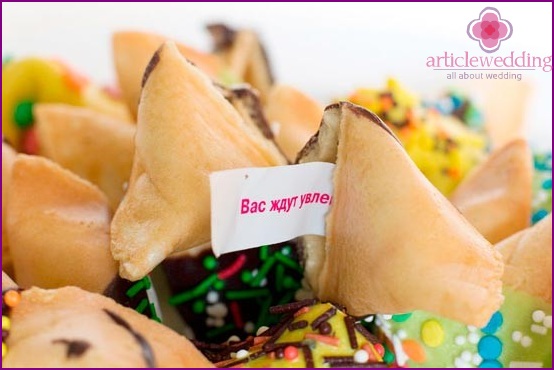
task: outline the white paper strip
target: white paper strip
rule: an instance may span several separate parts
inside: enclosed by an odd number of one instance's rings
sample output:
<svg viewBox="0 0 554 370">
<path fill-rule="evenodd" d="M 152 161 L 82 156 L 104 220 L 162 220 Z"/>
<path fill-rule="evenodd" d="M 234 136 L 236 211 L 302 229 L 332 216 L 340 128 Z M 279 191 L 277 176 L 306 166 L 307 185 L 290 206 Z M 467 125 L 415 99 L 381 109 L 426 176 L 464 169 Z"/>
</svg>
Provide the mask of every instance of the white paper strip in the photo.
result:
<svg viewBox="0 0 554 370">
<path fill-rule="evenodd" d="M 211 225 L 212 247 L 216 256 L 227 253 L 286 241 L 302 235 L 325 235 L 325 217 L 332 201 L 332 175 L 335 164 L 320 162 L 313 162 L 304 164 L 262 168 L 247 168 L 215 172 L 210 175 L 211 197 Z"/>
</svg>

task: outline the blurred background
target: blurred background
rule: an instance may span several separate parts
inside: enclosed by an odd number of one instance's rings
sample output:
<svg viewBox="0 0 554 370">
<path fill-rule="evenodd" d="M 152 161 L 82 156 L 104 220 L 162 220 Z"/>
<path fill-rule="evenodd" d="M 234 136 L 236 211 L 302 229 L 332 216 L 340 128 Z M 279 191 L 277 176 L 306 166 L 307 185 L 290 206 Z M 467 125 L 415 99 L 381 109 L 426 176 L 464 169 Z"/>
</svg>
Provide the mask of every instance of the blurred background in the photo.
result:
<svg viewBox="0 0 554 370">
<path fill-rule="evenodd" d="M 478 16 L 485 5 L 497 8 L 503 18 L 510 21 L 514 30 L 511 38 L 503 42 L 499 54 L 524 51 L 535 56 L 552 56 L 552 3 L 377 4 L 233 3 L 2 3 L 2 55 L 19 57 L 32 55 L 61 58 L 99 83 L 113 83 L 115 77 L 111 56 L 110 36 L 114 30 L 132 29 L 156 32 L 202 50 L 208 50 L 212 43 L 204 25 L 213 22 L 224 22 L 236 28 L 251 28 L 258 31 L 266 47 L 277 80 L 303 90 L 324 103 L 348 94 L 358 87 L 384 87 L 388 76 L 395 77 L 414 92 L 424 97 L 437 96 L 448 87 L 461 87 L 482 104 L 486 104 L 492 97 L 509 111 L 511 103 L 502 99 L 506 91 L 531 88 L 524 117 L 531 145 L 543 149 L 552 148 L 552 73 L 539 70 L 522 72 L 522 81 L 469 83 L 447 80 L 445 71 L 434 71 L 424 65 L 427 57 L 444 55 L 445 51 L 461 54 L 467 50 L 473 55 L 485 55 L 475 41 L 469 39 L 466 33 L 467 24 Z"/>
</svg>

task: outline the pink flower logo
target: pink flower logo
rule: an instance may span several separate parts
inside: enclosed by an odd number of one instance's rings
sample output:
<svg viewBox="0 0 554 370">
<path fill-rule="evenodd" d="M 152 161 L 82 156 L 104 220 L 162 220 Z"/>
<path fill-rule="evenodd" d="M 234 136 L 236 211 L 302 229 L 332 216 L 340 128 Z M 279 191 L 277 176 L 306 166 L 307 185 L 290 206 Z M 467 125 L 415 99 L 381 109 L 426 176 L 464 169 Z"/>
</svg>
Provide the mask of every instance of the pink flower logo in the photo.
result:
<svg viewBox="0 0 554 370">
<path fill-rule="evenodd" d="M 502 41 L 509 39 L 511 37 L 513 29 L 510 22 L 501 18 L 499 11 L 496 8 L 488 7 L 481 11 L 479 18 L 472 21 L 468 24 L 467 31 L 468 34 L 471 39 L 478 41 L 482 50 L 488 53 L 492 53 L 498 50 Z"/>
</svg>

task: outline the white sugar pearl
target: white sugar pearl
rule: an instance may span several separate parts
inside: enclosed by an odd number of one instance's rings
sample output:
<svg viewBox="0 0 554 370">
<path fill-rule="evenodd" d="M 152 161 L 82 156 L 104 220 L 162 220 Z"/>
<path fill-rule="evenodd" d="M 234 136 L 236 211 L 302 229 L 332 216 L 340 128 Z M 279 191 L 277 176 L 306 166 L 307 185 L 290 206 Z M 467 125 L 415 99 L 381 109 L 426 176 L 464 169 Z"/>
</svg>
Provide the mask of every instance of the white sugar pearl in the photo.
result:
<svg viewBox="0 0 554 370">
<path fill-rule="evenodd" d="M 206 311 L 208 315 L 213 316 L 217 318 L 224 318 L 228 313 L 228 309 L 225 304 L 221 303 L 217 303 L 206 307 Z"/>
<path fill-rule="evenodd" d="M 398 338 L 402 340 L 407 338 L 408 335 L 406 331 L 402 329 L 398 330 L 396 334 L 398 337 Z"/>
<path fill-rule="evenodd" d="M 461 335 L 458 335 L 455 339 L 455 344 L 460 346 L 465 344 L 466 343 L 466 339 L 465 336 Z"/>
<path fill-rule="evenodd" d="M 210 291 L 207 295 L 206 298 L 207 302 L 211 304 L 217 303 L 219 299 L 219 295 L 218 293 L 214 291 Z"/>
<path fill-rule="evenodd" d="M 470 362 L 472 359 L 472 354 L 468 351 L 466 350 L 461 353 L 461 357 L 463 361 L 468 362 Z"/>
<path fill-rule="evenodd" d="M 364 350 L 359 350 L 355 352 L 354 357 L 354 362 L 361 364 L 366 363 L 369 359 L 369 354 Z"/>
<path fill-rule="evenodd" d="M 472 364 L 476 366 L 480 365 L 482 361 L 482 357 L 478 354 L 477 353 L 472 356 Z"/>
<path fill-rule="evenodd" d="M 249 353 L 248 350 L 242 349 L 236 353 L 236 358 L 238 359 L 242 359 L 248 357 Z"/>
<path fill-rule="evenodd" d="M 256 332 L 256 336 L 260 336 L 261 335 L 270 328 L 266 327 L 268 326 L 261 326 Z"/>
<path fill-rule="evenodd" d="M 392 315 L 388 314 L 383 314 L 382 316 L 384 320 L 388 320 L 392 319 Z"/>
<path fill-rule="evenodd" d="M 479 334 L 475 332 L 473 332 L 468 335 L 468 339 L 469 343 L 473 344 L 477 344 L 479 340 Z"/>
<path fill-rule="evenodd" d="M 551 315 L 547 315 L 544 319 L 543 321 L 543 325 L 547 328 L 552 328 L 552 317 Z"/>
<path fill-rule="evenodd" d="M 246 322 L 244 326 L 244 328 L 245 332 L 250 333 L 254 332 L 255 328 L 255 327 L 254 323 L 250 322 Z"/>
<path fill-rule="evenodd" d="M 214 321 L 214 326 L 218 328 L 223 327 L 225 325 L 225 321 L 223 319 L 219 318 L 215 318 Z"/>
<path fill-rule="evenodd" d="M 520 342 L 522 338 L 523 335 L 522 334 L 520 331 L 514 331 L 512 334 L 512 340 L 515 342 Z"/>
<path fill-rule="evenodd" d="M 530 347 L 532 344 L 532 339 L 530 337 L 526 336 L 525 336 L 521 338 L 521 340 L 520 344 L 524 347 Z"/>
<path fill-rule="evenodd" d="M 476 332 L 477 330 L 478 329 L 474 326 L 467 326 L 467 329 L 471 332 Z"/>
<path fill-rule="evenodd" d="M 535 323 L 539 323 L 543 321 L 545 317 L 545 312 L 541 310 L 537 310 L 532 313 L 532 318 Z"/>
<path fill-rule="evenodd" d="M 234 335 L 232 336 L 230 336 L 227 341 L 227 342 L 231 343 L 229 342 L 240 342 L 240 338 L 238 336 Z"/>
<path fill-rule="evenodd" d="M 369 316 L 365 318 L 364 317 L 364 321 L 370 323 L 374 321 L 375 317 L 376 316 L 371 315 Z"/>
<path fill-rule="evenodd" d="M 467 368 L 469 367 L 467 363 L 460 358 L 456 358 L 454 361 L 454 367 L 459 368 Z"/>
<path fill-rule="evenodd" d="M 260 286 L 263 287 L 267 286 L 267 278 L 265 278 L 260 282 Z"/>
</svg>

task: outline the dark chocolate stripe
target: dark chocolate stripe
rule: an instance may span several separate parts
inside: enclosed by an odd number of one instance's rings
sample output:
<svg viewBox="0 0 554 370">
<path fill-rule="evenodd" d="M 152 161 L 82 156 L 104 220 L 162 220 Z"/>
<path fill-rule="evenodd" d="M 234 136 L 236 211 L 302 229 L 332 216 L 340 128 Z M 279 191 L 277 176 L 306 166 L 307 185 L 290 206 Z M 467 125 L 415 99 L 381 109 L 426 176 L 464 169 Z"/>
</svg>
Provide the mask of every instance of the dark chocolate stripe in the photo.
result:
<svg viewBox="0 0 554 370">
<path fill-rule="evenodd" d="M 354 325 L 356 330 L 361 334 L 369 341 L 373 344 L 378 344 L 379 342 L 376 336 L 370 333 L 363 325 L 359 323 L 355 323 Z"/>
<path fill-rule="evenodd" d="M 311 327 L 314 330 L 316 330 L 320 324 L 327 321 L 336 314 L 337 310 L 335 307 L 332 307 L 319 316 L 312 322 Z"/>
<path fill-rule="evenodd" d="M 263 348 L 264 350 L 268 351 L 267 347 L 268 348 L 275 343 L 284 332 L 290 323 L 294 320 L 294 316 L 291 315 L 286 321 L 282 323 L 280 327 L 278 329 L 264 345 Z"/>
<path fill-rule="evenodd" d="M 354 358 L 353 356 L 324 356 L 323 358 L 324 362 L 328 363 L 330 365 L 344 365 L 353 364 L 355 363 Z"/>
<path fill-rule="evenodd" d="M 87 341 L 79 340 L 57 339 L 52 341 L 53 344 L 62 344 L 66 345 L 66 356 L 68 359 L 81 357 L 91 346 Z"/>
<path fill-rule="evenodd" d="M 302 350 L 304 356 L 306 368 L 314 368 L 314 362 L 312 352 L 309 346 L 304 346 L 303 345 Z"/>
<path fill-rule="evenodd" d="M 269 308 L 269 312 L 272 314 L 278 314 L 287 313 L 291 312 L 296 311 L 306 306 L 311 306 L 315 304 L 317 300 L 313 299 L 304 299 L 304 300 L 276 306 L 273 306 Z"/>
<path fill-rule="evenodd" d="M 354 328 L 354 320 L 352 317 L 346 316 L 344 317 L 344 321 L 347 331 L 349 340 L 351 348 L 353 349 L 357 349 L 358 348 L 358 344 L 356 334 Z"/>
<path fill-rule="evenodd" d="M 285 348 L 289 346 L 300 348 L 304 345 L 304 343 L 300 341 L 295 341 L 297 342 L 283 342 L 275 344 L 276 343 L 267 343 L 263 346 L 263 350 L 266 352 L 270 352 Z"/>
<path fill-rule="evenodd" d="M 104 307 L 104 312 L 118 325 L 122 327 L 128 331 L 135 339 L 141 348 L 142 355 L 146 363 L 147 367 L 152 368 L 156 367 L 155 357 L 153 350 L 147 340 L 139 333 L 134 330 L 127 321 L 115 313 L 105 308 Z"/>
<path fill-rule="evenodd" d="M 288 326 L 288 329 L 291 331 L 302 329 L 308 326 L 308 321 L 306 320 L 300 320 L 300 321 L 292 323 Z"/>
</svg>

